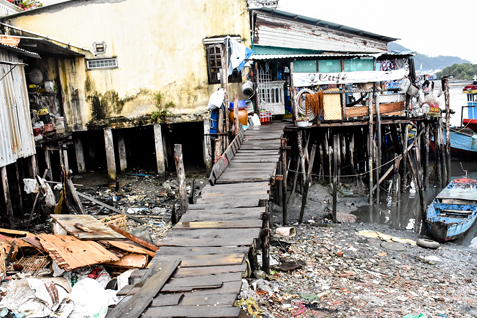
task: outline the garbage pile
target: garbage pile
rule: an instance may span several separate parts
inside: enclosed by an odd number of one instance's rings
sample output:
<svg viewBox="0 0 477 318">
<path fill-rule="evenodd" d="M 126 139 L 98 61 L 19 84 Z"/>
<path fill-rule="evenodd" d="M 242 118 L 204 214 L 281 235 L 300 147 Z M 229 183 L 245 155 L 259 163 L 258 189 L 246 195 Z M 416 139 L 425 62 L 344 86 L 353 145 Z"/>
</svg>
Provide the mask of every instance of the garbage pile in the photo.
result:
<svg viewBox="0 0 477 318">
<path fill-rule="evenodd" d="M 99 220 L 91 215 L 78 215 L 56 214 L 51 215 L 53 234 L 33 234 L 29 232 L 4 229 L 0 229 L 0 277 L 3 281 L 0 285 L 0 317 L 68 317 L 72 318 L 93 317 L 101 318 L 106 316 L 109 306 L 117 304 L 121 299 L 115 294 L 129 283 L 129 276 L 137 269 L 146 268 L 158 249 L 152 242 L 148 229 L 144 227 L 127 232 L 126 215 L 120 215 Z"/>
<path fill-rule="evenodd" d="M 420 247 L 417 243 L 418 235 L 411 231 L 393 230 L 383 225 L 369 224 L 324 224 L 317 221 L 312 224 L 295 225 L 293 229 L 275 229 L 271 244 L 271 274 L 267 275 L 260 271 L 255 273 L 256 278 L 244 280 L 237 304 L 256 317 L 394 317 L 477 317 L 477 265 L 475 261 L 477 249 L 448 243 L 442 244 L 436 249 Z"/>
</svg>

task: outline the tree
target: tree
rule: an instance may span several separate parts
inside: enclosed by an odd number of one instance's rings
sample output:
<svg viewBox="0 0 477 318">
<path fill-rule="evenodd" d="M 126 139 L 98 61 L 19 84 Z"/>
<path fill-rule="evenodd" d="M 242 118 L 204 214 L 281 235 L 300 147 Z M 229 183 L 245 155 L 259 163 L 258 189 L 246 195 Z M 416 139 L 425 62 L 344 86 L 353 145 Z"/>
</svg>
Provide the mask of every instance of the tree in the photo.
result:
<svg viewBox="0 0 477 318">
<path fill-rule="evenodd" d="M 455 79 L 468 80 L 472 80 L 475 75 L 477 75 L 477 64 L 465 63 L 461 64 L 454 64 L 445 68 L 440 72 L 437 73 L 437 77 L 448 76 L 454 76 Z"/>
</svg>

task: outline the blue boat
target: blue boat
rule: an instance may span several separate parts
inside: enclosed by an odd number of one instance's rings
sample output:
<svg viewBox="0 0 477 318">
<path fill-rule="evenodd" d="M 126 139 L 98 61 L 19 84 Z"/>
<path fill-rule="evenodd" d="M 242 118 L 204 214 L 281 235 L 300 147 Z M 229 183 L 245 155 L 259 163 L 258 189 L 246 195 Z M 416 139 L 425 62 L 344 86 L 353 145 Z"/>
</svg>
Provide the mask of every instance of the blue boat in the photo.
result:
<svg viewBox="0 0 477 318">
<path fill-rule="evenodd" d="M 433 236 L 436 241 L 448 241 L 453 240 L 464 234 L 473 224 L 477 217 L 477 180 L 465 178 L 453 180 L 443 191 L 440 192 L 427 209 L 426 216 L 426 221 Z"/>
</svg>

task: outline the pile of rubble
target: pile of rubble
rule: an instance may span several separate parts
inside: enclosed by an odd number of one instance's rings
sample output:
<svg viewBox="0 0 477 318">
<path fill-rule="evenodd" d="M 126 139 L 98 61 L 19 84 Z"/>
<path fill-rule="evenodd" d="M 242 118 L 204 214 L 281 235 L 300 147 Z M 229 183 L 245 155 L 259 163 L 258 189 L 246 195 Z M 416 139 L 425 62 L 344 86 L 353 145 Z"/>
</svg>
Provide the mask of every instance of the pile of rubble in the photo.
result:
<svg viewBox="0 0 477 318">
<path fill-rule="evenodd" d="M 392 230 L 383 225 L 365 224 L 326 224 L 318 223 L 296 226 L 297 235 L 293 237 L 275 236 L 272 242 L 271 261 L 273 270 L 270 275 L 244 281 L 241 297 L 242 305 L 249 308 L 249 312 L 261 317 L 400 317 L 407 315 L 425 317 L 477 317 L 477 267 L 475 260 L 477 253 L 475 246 L 465 247 L 450 243 L 442 244 L 438 249 L 426 249 L 416 245 L 417 235 L 411 231 Z M 281 233 L 293 233 L 288 230 Z"/>
</svg>

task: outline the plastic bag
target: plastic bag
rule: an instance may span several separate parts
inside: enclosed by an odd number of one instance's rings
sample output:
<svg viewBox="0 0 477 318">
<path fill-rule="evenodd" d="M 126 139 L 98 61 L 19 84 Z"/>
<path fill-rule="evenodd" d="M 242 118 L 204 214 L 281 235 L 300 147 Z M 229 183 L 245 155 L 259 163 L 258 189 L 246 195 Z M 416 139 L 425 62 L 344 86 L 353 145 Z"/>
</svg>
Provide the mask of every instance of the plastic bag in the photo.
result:
<svg viewBox="0 0 477 318">
<path fill-rule="evenodd" d="M 25 178 L 23 179 L 24 185 L 24 190 L 26 194 L 35 193 L 39 192 L 38 191 L 38 185 L 36 179 Z"/>
<path fill-rule="evenodd" d="M 412 315 L 407 315 L 401 318 L 427 318 L 424 314 L 420 313 L 420 314 L 416 316 Z"/>
<path fill-rule="evenodd" d="M 98 282 L 90 278 L 85 278 L 74 285 L 69 298 L 75 303 L 75 308 L 68 318 L 103 318 L 106 316 L 108 309 L 108 305 L 110 301 L 110 297 L 109 295 Z"/>
<path fill-rule="evenodd" d="M 212 94 L 211 94 L 208 105 L 208 110 L 213 110 L 218 108 L 221 107 L 222 104 L 224 100 L 225 94 L 223 89 L 222 88 Z"/>
</svg>

